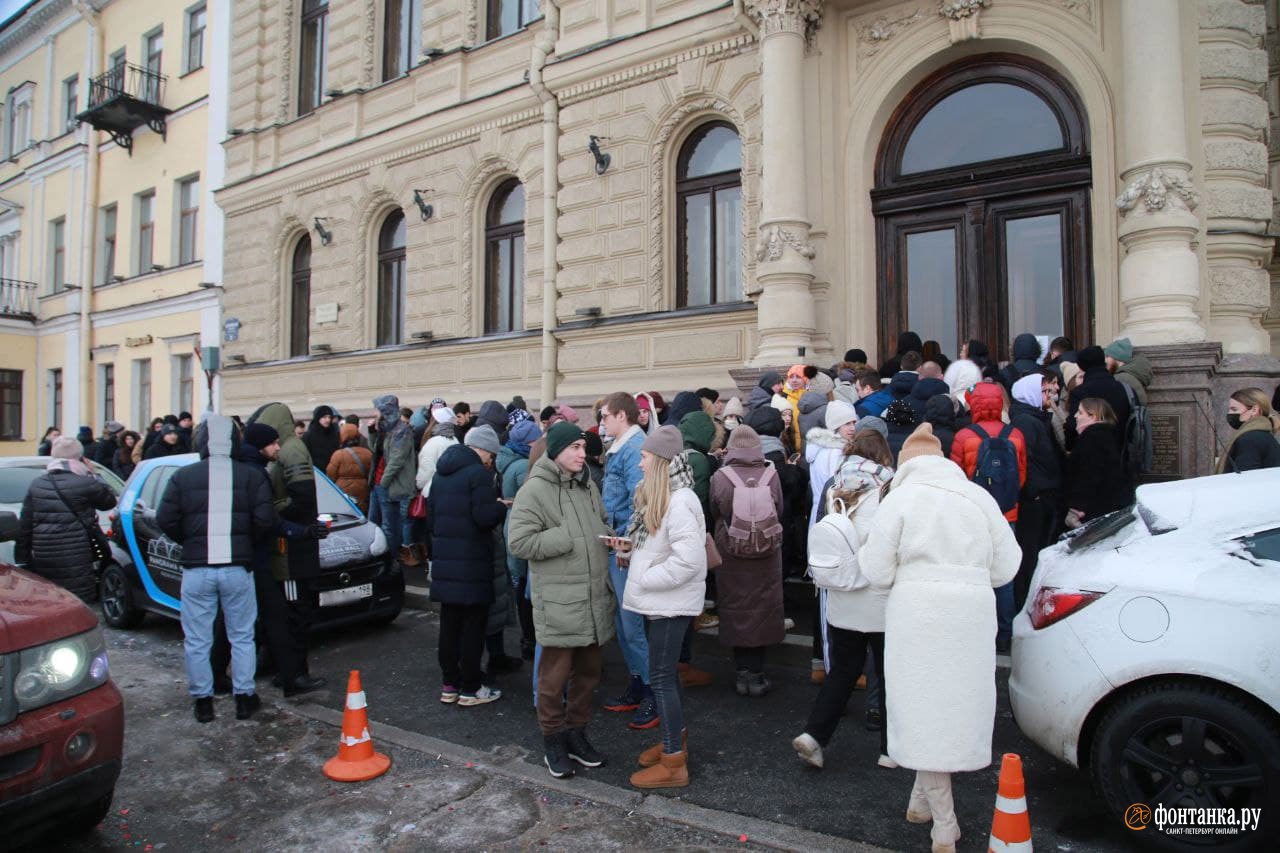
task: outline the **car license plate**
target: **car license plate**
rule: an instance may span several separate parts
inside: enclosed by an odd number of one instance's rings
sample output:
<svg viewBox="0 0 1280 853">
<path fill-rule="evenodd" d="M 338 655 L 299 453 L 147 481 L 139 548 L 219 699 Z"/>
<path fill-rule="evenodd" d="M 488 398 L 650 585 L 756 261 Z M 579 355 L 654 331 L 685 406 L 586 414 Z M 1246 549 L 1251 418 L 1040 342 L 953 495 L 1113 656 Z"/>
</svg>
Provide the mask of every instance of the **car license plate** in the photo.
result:
<svg viewBox="0 0 1280 853">
<path fill-rule="evenodd" d="M 349 604 L 373 596 L 373 586 L 371 582 L 347 588 L 328 591 L 320 591 L 319 596 L 319 603 L 321 607 Z"/>
</svg>

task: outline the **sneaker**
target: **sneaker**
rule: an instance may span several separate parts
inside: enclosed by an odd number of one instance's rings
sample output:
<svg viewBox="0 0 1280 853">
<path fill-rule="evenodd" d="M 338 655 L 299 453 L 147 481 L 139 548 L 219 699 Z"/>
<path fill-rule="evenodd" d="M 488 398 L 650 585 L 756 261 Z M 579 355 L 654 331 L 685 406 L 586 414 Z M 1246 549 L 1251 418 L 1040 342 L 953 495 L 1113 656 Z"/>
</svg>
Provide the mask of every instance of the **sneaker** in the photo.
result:
<svg viewBox="0 0 1280 853">
<path fill-rule="evenodd" d="M 815 767 L 821 769 L 824 765 L 824 760 L 822 748 L 812 736 L 807 733 L 803 733 L 792 740 L 792 746 L 800 758 Z"/>
<path fill-rule="evenodd" d="M 261 706 L 261 701 L 255 692 L 251 694 L 235 694 L 235 718 L 238 720 L 248 720 Z"/>
<path fill-rule="evenodd" d="M 612 699 L 607 700 L 603 706 L 604 710 L 614 712 L 624 712 L 637 710 L 644 696 L 644 685 L 641 677 L 633 675 L 624 693 Z"/>
<path fill-rule="evenodd" d="M 201 723 L 208 723 L 213 721 L 215 717 L 213 702 L 213 697 L 205 697 L 197 698 L 194 703 L 194 715 L 196 720 Z"/>
<path fill-rule="evenodd" d="M 585 767 L 592 768 L 600 767 L 606 763 L 606 758 L 594 748 L 585 735 L 585 728 L 571 728 L 566 731 L 567 751 L 568 757 Z"/>
<path fill-rule="evenodd" d="M 458 702 L 459 696 L 459 692 L 456 686 L 449 684 L 444 684 L 441 689 L 440 702 L 446 704 L 453 704 Z"/>
<path fill-rule="evenodd" d="M 750 673 L 749 670 L 741 669 L 736 671 L 735 692 L 740 696 L 749 696 Z"/>
<path fill-rule="evenodd" d="M 636 709 L 632 719 L 628 724 L 629 728 L 637 730 L 647 730 L 658 726 L 660 721 L 654 697 L 649 693 L 640 703 Z"/>
<path fill-rule="evenodd" d="M 771 683 L 767 677 L 762 673 L 751 673 L 747 687 L 750 698 L 760 698 L 767 694 L 771 689 Z"/>
<path fill-rule="evenodd" d="M 575 772 L 568 755 L 565 731 L 549 735 L 544 735 L 544 761 L 551 775 L 556 778 L 569 778 L 574 776 Z"/>
<path fill-rule="evenodd" d="M 704 612 L 694 619 L 694 631 L 701 631 L 709 630 L 713 628 L 717 628 L 720 622 L 719 617 L 710 613 Z"/>
<path fill-rule="evenodd" d="M 866 710 L 865 717 L 865 728 L 869 731 L 880 731 L 883 727 L 883 720 L 879 711 L 875 708 Z"/>
<path fill-rule="evenodd" d="M 898 769 L 899 767 L 898 763 L 896 762 L 886 754 L 881 754 L 878 759 L 877 763 L 879 767 L 890 769 Z"/>
<path fill-rule="evenodd" d="M 482 686 L 473 694 L 459 693 L 457 700 L 457 704 L 461 707 L 468 707 L 481 705 L 491 703 L 499 700 L 502 696 L 502 691 L 497 689 L 486 686 Z"/>
<path fill-rule="evenodd" d="M 788 617 L 783 620 L 784 631 L 790 631 L 795 628 L 795 623 L 793 619 Z"/>
</svg>

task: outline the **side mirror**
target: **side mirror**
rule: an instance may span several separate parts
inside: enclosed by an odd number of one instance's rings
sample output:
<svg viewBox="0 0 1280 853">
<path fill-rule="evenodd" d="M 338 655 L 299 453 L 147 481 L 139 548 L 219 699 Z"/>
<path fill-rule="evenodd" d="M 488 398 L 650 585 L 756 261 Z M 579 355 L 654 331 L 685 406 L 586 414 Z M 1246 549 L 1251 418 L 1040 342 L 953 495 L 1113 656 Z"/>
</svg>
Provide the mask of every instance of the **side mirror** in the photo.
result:
<svg viewBox="0 0 1280 853">
<path fill-rule="evenodd" d="M 17 540 L 20 532 L 20 525 L 18 517 L 14 512 L 0 512 L 0 542 L 11 542 Z"/>
</svg>

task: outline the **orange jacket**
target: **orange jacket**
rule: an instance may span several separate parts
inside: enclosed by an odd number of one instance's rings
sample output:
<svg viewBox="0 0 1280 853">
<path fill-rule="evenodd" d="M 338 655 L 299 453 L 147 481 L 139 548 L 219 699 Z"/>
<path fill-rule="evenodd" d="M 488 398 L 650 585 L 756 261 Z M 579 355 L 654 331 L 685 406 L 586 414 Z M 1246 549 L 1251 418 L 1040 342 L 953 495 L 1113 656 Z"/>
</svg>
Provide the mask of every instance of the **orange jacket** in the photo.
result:
<svg viewBox="0 0 1280 853">
<path fill-rule="evenodd" d="M 1005 426 L 1002 417 L 1004 394 L 1002 387 L 993 383 L 984 382 L 978 384 L 967 395 L 973 426 L 992 438 L 998 436 Z M 966 476 L 972 479 L 976 470 L 982 438 L 971 429 L 966 428 L 957 431 L 952 446 L 950 458 L 965 471 Z M 1019 473 L 1019 487 L 1025 485 L 1027 472 L 1026 446 L 1024 437 L 1018 428 L 1014 428 L 1009 437 L 1016 449 Z M 1018 515 L 1018 506 L 1016 505 L 1004 515 L 1009 522 L 1016 522 Z"/>
<path fill-rule="evenodd" d="M 373 468 L 371 450 L 357 446 L 349 448 L 341 448 L 335 451 L 331 457 L 325 472 L 330 479 L 358 505 L 362 512 L 368 512 L 369 491 L 368 476 Z M 348 450 L 352 451 L 360 458 L 358 463 Z M 364 464 L 362 472 L 360 463 Z"/>
</svg>

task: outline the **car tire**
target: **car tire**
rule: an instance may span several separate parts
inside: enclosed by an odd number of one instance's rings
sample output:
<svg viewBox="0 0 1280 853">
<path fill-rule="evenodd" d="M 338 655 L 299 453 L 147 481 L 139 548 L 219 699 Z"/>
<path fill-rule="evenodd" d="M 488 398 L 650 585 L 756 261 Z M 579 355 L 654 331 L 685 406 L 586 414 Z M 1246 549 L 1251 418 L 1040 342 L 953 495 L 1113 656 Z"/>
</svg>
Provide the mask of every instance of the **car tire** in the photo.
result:
<svg viewBox="0 0 1280 853">
<path fill-rule="evenodd" d="M 99 585 L 100 603 L 104 619 L 109 626 L 119 629 L 129 629 L 138 627 L 144 619 L 145 611 L 134 604 L 129 580 L 124 571 L 118 564 L 108 563 L 103 570 Z"/>
<path fill-rule="evenodd" d="M 394 608 L 394 609 L 378 615 L 370 623 L 376 627 L 383 627 L 392 624 L 397 618 L 402 610 L 402 605 Z"/>
<path fill-rule="evenodd" d="M 69 837 L 74 837 L 93 831 L 107 816 L 111 809 L 114 793 L 114 789 L 100 798 L 77 810 L 66 819 L 64 832 Z"/>
<path fill-rule="evenodd" d="M 1134 839 L 1158 850 L 1185 851 L 1193 847 L 1212 846 L 1215 851 L 1275 850 L 1280 843 L 1280 822 L 1274 815 L 1280 812 L 1280 726 L 1245 698 L 1220 686 L 1194 682 L 1167 682 L 1138 689 L 1112 706 L 1100 722 L 1092 743 L 1090 769 L 1096 791 L 1119 821 L 1124 821 L 1128 808 L 1137 803 L 1155 806 L 1261 808 L 1261 830 L 1238 835 L 1170 836 L 1159 831 L 1153 821 L 1146 831 L 1134 833 Z M 1251 780 L 1250 784 L 1214 785 L 1212 772 L 1204 773 L 1206 766 L 1210 771 L 1228 769 Z M 1191 744 L 1190 754 L 1182 749 L 1184 740 Z"/>
</svg>

